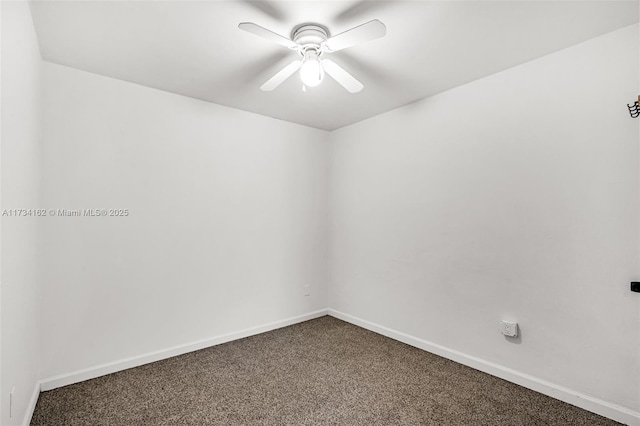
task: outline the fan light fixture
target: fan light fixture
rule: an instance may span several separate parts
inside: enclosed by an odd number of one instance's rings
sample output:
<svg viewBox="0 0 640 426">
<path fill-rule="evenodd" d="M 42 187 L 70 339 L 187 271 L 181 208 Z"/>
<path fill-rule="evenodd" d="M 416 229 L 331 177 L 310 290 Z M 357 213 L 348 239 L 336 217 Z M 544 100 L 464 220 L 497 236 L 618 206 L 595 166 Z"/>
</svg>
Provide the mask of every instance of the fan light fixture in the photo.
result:
<svg viewBox="0 0 640 426">
<path fill-rule="evenodd" d="M 324 76 L 324 70 L 318 58 L 318 52 L 314 49 L 310 49 L 305 52 L 303 62 L 300 71 L 300 77 L 305 86 L 314 87 L 320 84 Z"/>
<path fill-rule="evenodd" d="M 363 89 L 364 85 L 337 64 L 329 59 L 319 59 L 324 55 L 342 50 L 358 44 L 382 37 L 386 34 L 386 28 L 383 23 L 377 20 L 372 20 L 337 35 L 329 37 L 328 29 L 322 25 L 311 23 L 302 24 L 294 28 L 291 38 L 284 37 L 254 23 L 248 22 L 243 22 L 238 25 L 239 29 L 284 46 L 298 53 L 302 57 L 292 61 L 263 84 L 260 89 L 264 91 L 272 91 L 297 71 L 300 70 L 300 77 L 303 83 L 303 92 L 308 87 L 318 86 L 322 82 L 325 72 L 350 93 L 358 93 Z"/>
</svg>

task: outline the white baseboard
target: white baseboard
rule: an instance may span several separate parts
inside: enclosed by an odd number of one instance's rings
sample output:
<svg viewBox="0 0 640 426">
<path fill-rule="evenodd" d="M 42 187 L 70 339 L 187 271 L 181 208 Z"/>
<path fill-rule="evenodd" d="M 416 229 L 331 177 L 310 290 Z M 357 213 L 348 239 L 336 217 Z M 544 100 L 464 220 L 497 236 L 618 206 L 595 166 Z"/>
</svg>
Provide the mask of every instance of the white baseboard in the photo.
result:
<svg viewBox="0 0 640 426">
<path fill-rule="evenodd" d="M 328 314 L 328 309 L 324 309 L 298 316 L 276 321 L 242 330 L 165 349 L 108 363 L 69 373 L 59 375 L 41 380 L 39 390 L 45 391 L 99 377 L 105 375 L 176 356 L 239 339 L 273 330 L 320 317 Z"/>
<path fill-rule="evenodd" d="M 500 365 L 415 337 L 350 315 L 335 310 L 329 309 L 327 314 L 339 319 L 418 348 L 454 361 L 546 395 L 625 424 L 635 426 L 640 426 L 640 412 L 584 394 L 579 392 Z"/>
<path fill-rule="evenodd" d="M 26 410 L 24 419 L 22 424 L 25 426 L 29 426 L 31 422 L 32 417 L 35 410 L 39 395 L 41 391 L 41 384 L 38 380 L 35 384 L 31 399 L 30 400 Z"/>
</svg>

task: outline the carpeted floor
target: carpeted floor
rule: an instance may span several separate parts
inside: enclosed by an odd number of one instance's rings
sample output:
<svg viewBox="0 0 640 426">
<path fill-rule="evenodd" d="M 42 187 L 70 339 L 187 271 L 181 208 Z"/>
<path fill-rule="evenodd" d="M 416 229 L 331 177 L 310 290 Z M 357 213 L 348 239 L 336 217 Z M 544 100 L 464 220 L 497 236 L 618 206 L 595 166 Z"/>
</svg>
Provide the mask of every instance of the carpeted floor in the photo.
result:
<svg viewBox="0 0 640 426">
<path fill-rule="evenodd" d="M 112 426 L 155 425 L 312 425 L 317 424 L 360 425 L 614 425 L 618 423 L 445 359 L 327 316 L 314 320 L 42 393 L 38 401 L 31 425 L 107 425 Z"/>
</svg>

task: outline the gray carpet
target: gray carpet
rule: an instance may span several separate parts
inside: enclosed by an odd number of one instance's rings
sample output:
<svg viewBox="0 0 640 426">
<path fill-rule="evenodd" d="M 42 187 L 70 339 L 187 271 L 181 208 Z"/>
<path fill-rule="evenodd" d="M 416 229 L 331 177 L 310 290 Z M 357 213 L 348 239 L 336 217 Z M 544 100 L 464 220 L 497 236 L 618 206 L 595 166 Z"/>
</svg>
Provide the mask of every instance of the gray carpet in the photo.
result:
<svg viewBox="0 0 640 426">
<path fill-rule="evenodd" d="M 614 425 L 618 423 L 445 359 L 327 316 L 314 320 L 46 392 L 40 395 L 31 425 L 123 425 L 304 425 L 321 424 L 354 425 Z"/>
</svg>

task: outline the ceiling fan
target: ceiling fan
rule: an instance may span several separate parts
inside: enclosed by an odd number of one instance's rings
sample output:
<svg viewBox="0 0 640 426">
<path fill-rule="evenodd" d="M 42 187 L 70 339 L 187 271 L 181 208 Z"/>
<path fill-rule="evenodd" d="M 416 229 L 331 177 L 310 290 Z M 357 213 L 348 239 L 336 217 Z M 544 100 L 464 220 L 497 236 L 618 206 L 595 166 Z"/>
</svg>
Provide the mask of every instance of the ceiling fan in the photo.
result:
<svg viewBox="0 0 640 426">
<path fill-rule="evenodd" d="M 251 22 L 243 22 L 238 25 L 239 29 L 243 30 L 286 47 L 297 52 L 302 57 L 294 60 L 264 83 L 260 88 L 264 91 L 272 91 L 297 71 L 300 70 L 300 76 L 303 83 L 303 89 L 319 85 L 323 79 L 325 72 L 351 93 L 360 92 L 364 86 L 350 74 L 330 59 L 326 59 L 322 56 L 384 36 L 387 32 L 384 24 L 378 20 L 372 20 L 337 35 L 329 37 L 329 32 L 326 27 L 313 23 L 298 25 L 292 32 L 291 39 L 287 38 Z"/>
</svg>

